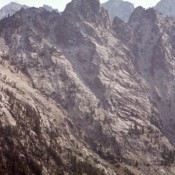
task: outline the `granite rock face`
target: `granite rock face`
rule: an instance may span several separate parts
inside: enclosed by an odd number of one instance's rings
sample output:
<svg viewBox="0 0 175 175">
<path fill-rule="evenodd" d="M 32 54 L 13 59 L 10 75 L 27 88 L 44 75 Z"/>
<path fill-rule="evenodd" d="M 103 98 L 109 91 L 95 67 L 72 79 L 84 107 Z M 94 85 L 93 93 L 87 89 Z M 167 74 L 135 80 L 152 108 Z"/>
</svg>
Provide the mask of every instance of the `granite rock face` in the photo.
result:
<svg viewBox="0 0 175 175">
<path fill-rule="evenodd" d="M 152 9 L 145 10 L 142 8 L 137 8 L 131 16 L 129 24 L 133 29 L 134 42 L 132 41 L 133 48 L 133 52 L 136 57 L 136 62 L 139 70 L 144 78 L 149 82 L 150 86 L 150 91 L 154 99 L 156 107 L 159 111 L 160 117 L 162 121 L 165 126 L 164 128 L 166 132 L 170 134 L 174 143 L 174 138 L 172 134 L 174 129 L 174 105 L 173 100 L 174 94 L 174 80 L 173 82 L 174 77 L 174 73 L 173 69 L 174 65 L 174 28 L 173 26 L 175 22 L 175 18 L 164 18 L 161 14 L 156 11 Z"/>
<path fill-rule="evenodd" d="M 81 175 L 85 174 L 90 175 L 153 175 L 157 174 L 162 175 L 174 175 L 174 145 L 173 134 L 174 94 L 174 58 L 174 19 L 165 18 L 152 9 L 146 10 L 140 7 L 135 10 L 127 24 L 116 17 L 111 21 L 108 12 L 101 7 L 98 0 L 74 0 L 66 6 L 64 13 L 49 12 L 42 8 L 36 8 L 22 9 L 13 15 L 0 21 L 0 131 L 0 174 L 26 174 Z"/>
</svg>

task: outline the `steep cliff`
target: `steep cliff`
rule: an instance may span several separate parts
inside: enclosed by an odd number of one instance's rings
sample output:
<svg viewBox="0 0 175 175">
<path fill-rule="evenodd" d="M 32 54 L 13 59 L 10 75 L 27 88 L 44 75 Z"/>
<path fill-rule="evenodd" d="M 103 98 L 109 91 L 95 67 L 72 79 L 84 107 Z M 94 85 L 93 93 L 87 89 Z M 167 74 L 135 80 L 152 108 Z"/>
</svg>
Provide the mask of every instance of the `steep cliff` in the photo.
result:
<svg viewBox="0 0 175 175">
<path fill-rule="evenodd" d="M 140 7 L 135 10 L 127 24 L 116 17 L 112 23 L 107 11 L 102 8 L 98 0 L 73 0 L 61 14 L 47 11 L 42 8 L 35 8 L 23 9 L 12 16 L 0 21 L 0 86 L 1 90 L 0 97 L 0 120 L 1 138 L 0 152 L 1 160 L 0 169 L 2 174 L 30 174 L 91 175 L 126 175 L 130 174 L 138 175 L 173 174 L 174 153 L 173 138 L 173 105 L 170 113 L 168 100 L 173 99 L 173 78 L 173 20 L 166 19 L 152 9 L 146 10 Z"/>
</svg>

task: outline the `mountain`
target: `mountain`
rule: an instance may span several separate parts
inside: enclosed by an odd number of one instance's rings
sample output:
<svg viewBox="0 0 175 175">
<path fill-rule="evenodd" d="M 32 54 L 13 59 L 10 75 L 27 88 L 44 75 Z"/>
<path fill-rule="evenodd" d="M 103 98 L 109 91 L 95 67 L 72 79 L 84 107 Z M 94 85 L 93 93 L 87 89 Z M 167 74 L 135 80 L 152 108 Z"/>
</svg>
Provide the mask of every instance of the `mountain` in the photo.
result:
<svg viewBox="0 0 175 175">
<path fill-rule="evenodd" d="M 23 5 L 13 2 L 10 3 L 0 9 L 0 19 L 4 19 L 2 18 L 9 16 L 7 15 L 12 15 L 18 11 L 22 8 L 29 8 L 27 6 Z"/>
<path fill-rule="evenodd" d="M 174 90 L 175 85 L 174 58 L 175 49 L 174 36 L 175 31 L 173 26 L 175 19 L 164 17 L 153 9 L 136 8 L 132 14 L 127 24 L 116 16 L 111 22 L 108 12 L 100 6 L 99 0 L 72 0 L 61 14 L 47 11 L 43 8 L 34 8 L 22 9 L 14 14 L 0 21 L 0 146 L 0 174 L 10 174 L 17 175 L 24 174 L 45 175 L 49 174 L 56 175 L 153 175 L 173 175 L 175 171 L 174 130 L 174 112 L 175 107 Z"/>
<path fill-rule="evenodd" d="M 155 9 L 162 13 L 164 16 L 175 17 L 175 8 L 174 3 L 175 5 L 175 0 L 161 0 L 160 3 L 159 1 L 155 7 Z"/>
<path fill-rule="evenodd" d="M 110 15 L 111 15 L 112 18 L 116 16 L 117 17 L 118 17 L 123 20 L 123 21 L 128 22 L 130 16 L 134 9 L 134 5 L 131 3 L 126 1 L 120 0 L 108 0 L 108 1 L 102 4 L 102 8 L 103 7 L 108 10 Z"/>
<path fill-rule="evenodd" d="M 14 2 L 12 2 L 6 5 L 0 9 L 0 19 L 2 19 L 10 15 L 10 16 L 17 12 L 18 11 L 22 8 L 26 9 L 29 8 L 28 6 L 19 4 Z M 54 11 L 58 13 L 58 10 L 57 9 L 53 9 L 52 7 L 47 5 L 43 5 L 42 9 L 43 8 L 46 10 L 51 12 Z"/>
<path fill-rule="evenodd" d="M 174 109 L 174 87 L 175 85 L 173 80 L 175 76 L 173 69 L 174 65 L 174 58 L 173 60 L 175 48 L 174 37 L 174 27 L 173 27 L 175 19 L 173 18 L 164 17 L 156 11 L 152 9 L 146 10 L 139 6 L 132 15 L 128 23 L 133 30 L 132 33 L 135 39 L 132 40 L 132 46 L 133 52 L 135 56 L 135 62 L 139 71 L 144 78 L 149 84 L 150 88 L 150 93 L 153 98 L 156 107 L 159 112 L 160 118 L 164 127 L 164 133 L 167 133 L 174 144 L 174 138 L 173 134 L 174 130 L 174 121 L 173 117 L 175 112 Z"/>
<path fill-rule="evenodd" d="M 50 6 L 46 5 L 43 5 L 43 8 L 46 9 L 46 10 L 51 12 L 54 11 L 58 13 L 59 13 L 58 9 L 54 9 Z"/>
</svg>

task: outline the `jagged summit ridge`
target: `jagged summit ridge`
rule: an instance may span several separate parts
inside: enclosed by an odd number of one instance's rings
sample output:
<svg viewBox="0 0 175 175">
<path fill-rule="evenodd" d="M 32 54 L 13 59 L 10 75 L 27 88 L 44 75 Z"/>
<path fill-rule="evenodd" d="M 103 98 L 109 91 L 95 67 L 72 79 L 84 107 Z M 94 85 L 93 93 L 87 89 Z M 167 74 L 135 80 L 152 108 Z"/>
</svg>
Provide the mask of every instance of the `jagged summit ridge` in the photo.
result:
<svg viewBox="0 0 175 175">
<path fill-rule="evenodd" d="M 100 1 L 98 0 L 72 0 L 72 2 L 70 3 L 72 3 L 74 7 L 79 7 L 81 10 L 82 12 L 84 8 L 83 6 L 87 5 L 87 8 L 90 9 L 92 10 L 90 11 L 98 12 L 100 8 Z"/>
<path fill-rule="evenodd" d="M 146 9 L 140 6 L 138 7 L 137 7 L 131 15 L 129 19 L 129 20 L 128 24 L 133 25 L 137 25 L 137 23 L 139 23 L 143 20 L 141 19 L 147 19 L 155 23 L 161 20 L 162 18 L 163 20 L 163 18 L 160 13 L 153 8 L 150 8 Z M 140 22 L 138 22 L 139 20 Z"/>
<path fill-rule="evenodd" d="M 54 11 L 58 13 L 59 13 L 58 9 L 55 9 L 50 6 L 46 5 L 41 6 L 48 11 L 53 12 Z"/>
<path fill-rule="evenodd" d="M 94 1 L 90 0 L 73 0 L 73 1 L 69 3 L 66 7 L 64 12 L 61 15 L 60 21 L 59 22 L 57 36 L 57 40 L 60 41 L 67 43 L 74 43 L 74 44 L 78 42 L 84 42 L 87 34 L 87 32 L 89 36 L 95 36 L 95 34 L 97 39 L 99 35 L 96 35 L 96 28 L 108 30 L 110 30 L 112 25 L 108 12 L 104 9 L 100 7 L 100 5 L 99 0 Z M 100 37 L 99 40 L 100 42 Z"/>
<path fill-rule="evenodd" d="M 100 7 L 100 3 L 99 0 L 73 0 L 73 1 L 69 3 L 66 7 L 65 11 L 62 13 L 65 14 L 67 13 L 69 16 L 71 13 L 71 17 L 79 18 L 80 19 L 82 18 L 88 21 L 95 22 L 97 22 L 101 14 L 101 18 L 103 18 L 105 12 L 107 16 L 107 13 Z"/>
</svg>

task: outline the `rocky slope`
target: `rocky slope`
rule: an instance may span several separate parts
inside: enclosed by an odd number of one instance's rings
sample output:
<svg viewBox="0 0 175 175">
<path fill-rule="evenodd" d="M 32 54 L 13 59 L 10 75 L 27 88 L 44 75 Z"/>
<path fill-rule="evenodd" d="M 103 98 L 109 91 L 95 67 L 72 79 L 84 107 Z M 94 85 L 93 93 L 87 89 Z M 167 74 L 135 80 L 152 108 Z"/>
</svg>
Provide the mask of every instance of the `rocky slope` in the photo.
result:
<svg viewBox="0 0 175 175">
<path fill-rule="evenodd" d="M 171 17 L 169 16 L 175 17 L 175 0 L 161 0 L 160 3 L 159 1 L 155 7 L 155 9 L 162 13 L 164 16 L 168 16 Z"/>
<path fill-rule="evenodd" d="M 174 37 L 173 19 L 165 18 L 151 9 L 147 10 L 140 7 L 135 10 L 127 24 L 115 16 L 112 24 L 107 11 L 101 8 L 99 0 L 72 0 L 62 14 L 47 11 L 42 8 L 35 8 L 23 9 L 12 16 L 0 21 L 0 86 L 1 90 L 0 97 L 0 174 L 10 174 L 17 175 L 21 174 L 66 175 L 149 175 L 172 175 L 175 171 L 173 167 L 174 163 L 173 128 L 173 103 L 173 81 L 174 73 L 173 69 Z"/>
<path fill-rule="evenodd" d="M 110 0 L 102 4 L 102 8 L 103 7 L 108 10 L 110 15 L 111 15 L 112 18 L 116 17 L 115 16 L 120 18 L 121 19 L 126 22 L 128 22 L 129 18 L 131 14 L 134 10 L 134 5 L 131 3 L 126 1 L 120 0 Z"/>
</svg>

